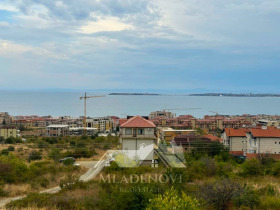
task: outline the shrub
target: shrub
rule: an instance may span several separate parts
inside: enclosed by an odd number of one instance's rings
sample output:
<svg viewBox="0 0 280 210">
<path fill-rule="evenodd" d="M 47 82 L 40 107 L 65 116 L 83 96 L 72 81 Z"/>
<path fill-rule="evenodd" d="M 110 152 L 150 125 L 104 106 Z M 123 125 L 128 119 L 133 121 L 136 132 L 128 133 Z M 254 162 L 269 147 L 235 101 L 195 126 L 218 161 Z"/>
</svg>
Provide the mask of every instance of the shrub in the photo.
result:
<svg viewBox="0 0 280 210">
<path fill-rule="evenodd" d="M 14 151 L 16 149 L 12 146 L 9 146 L 7 150 L 10 151 Z"/>
<path fill-rule="evenodd" d="M 242 206 L 245 206 L 250 208 L 251 209 L 255 208 L 253 207 L 258 207 L 258 206 L 260 203 L 260 197 L 257 192 L 258 191 L 254 190 L 250 187 L 245 186 L 241 191 L 240 195 L 236 196 L 233 200 L 234 204 L 239 208 Z"/>
<path fill-rule="evenodd" d="M 277 162 L 273 164 L 271 174 L 278 177 L 280 176 L 280 161 L 278 162 Z"/>
<path fill-rule="evenodd" d="M 277 197 L 266 196 L 262 198 L 260 202 L 260 209 L 280 209 L 280 198 L 278 197 Z"/>
<path fill-rule="evenodd" d="M 75 178 L 70 172 L 65 179 L 60 180 L 60 187 L 63 189 L 74 189 L 77 184 L 76 183 L 78 182 L 77 178 Z"/>
<path fill-rule="evenodd" d="M 264 174 L 264 170 L 262 165 L 259 160 L 255 159 L 250 159 L 252 160 L 246 160 L 243 164 L 242 168 L 243 170 L 242 175 L 246 176 L 250 175 L 255 176 L 262 175 Z"/>
<path fill-rule="evenodd" d="M 230 203 L 233 198 L 240 195 L 241 191 L 241 188 L 239 184 L 231 181 L 232 180 L 226 179 L 222 179 L 224 180 L 219 180 L 211 183 L 207 183 L 200 187 L 200 197 L 204 200 L 206 205 L 209 206 L 213 206 L 217 209 L 228 209 Z"/>
<path fill-rule="evenodd" d="M 278 189 L 274 186 L 269 184 L 259 190 L 262 194 L 262 195 L 273 196 L 277 195 L 278 193 Z"/>
<path fill-rule="evenodd" d="M 24 199 L 13 201 L 6 205 L 6 208 L 11 209 L 17 209 L 26 208 L 33 205 L 39 208 L 42 208 L 49 205 L 51 196 L 52 196 L 51 194 L 43 193 L 31 193 L 24 198 Z"/>
<path fill-rule="evenodd" d="M 41 160 L 42 158 L 42 156 L 40 152 L 36 151 L 32 151 L 29 155 L 28 159 L 29 163 L 31 161 L 37 160 Z"/>
<path fill-rule="evenodd" d="M 43 141 L 39 141 L 37 145 L 38 145 L 38 148 L 43 149 L 41 148 L 46 148 L 49 146 Z"/>
<path fill-rule="evenodd" d="M 52 159 L 56 162 L 59 162 L 59 160 L 61 157 L 60 150 L 58 149 L 52 149 L 49 154 L 48 157 Z"/>
<path fill-rule="evenodd" d="M 68 165 L 73 165 L 75 162 L 75 160 L 70 158 L 67 158 L 67 159 L 63 161 L 63 164 L 67 166 Z"/>
<path fill-rule="evenodd" d="M 9 150 L 7 149 L 3 149 L 0 154 L 1 155 L 8 155 L 9 154 Z"/>
<path fill-rule="evenodd" d="M 28 168 L 24 161 L 17 158 L 14 154 L 10 153 L 9 155 L 5 156 L 0 156 L 0 181 L 1 179 L 8 183 L 11 183 L 25 181 L 27 180 L 29 175 L 27 172 L 28 172 Z"/>
<path fill-rule="evenodd" d="M 164 195 L 159 195 L 152 199 L 151 199 L 149 204 L 146 209 L 149 210 L 155 210 L 160 209 L 164 210 L 175 209 L 179 209 L 198 210 L 199 208 L 199 204 L 197 200 L 189 196 L 187 196 L 183 191 L 181 195 L 172 187 L 172 188 L 164 193 Z"/>
<path fill-rule="evenodd" d="M 208 176 L 212 176 L 216 175 L 217 169 L 217 165 L 214 159 L 206 156 L 202 158 L 201 157 L 201 162 L 203 163 L 205 171 L 205 175 Z"/>
<path fill-rule="evenodd" d="M 0 197 L 5 197 L 7 194 L 1 187 L 0 185 Z"/>
<path fill-rule="evenodd" d="M 39 183 L 41 187 L 46 188 L 48 187 L 50 183 L 48 179 L 46 178 L 41 178 L 38 180 L 38 184 Z"/>
</svg>

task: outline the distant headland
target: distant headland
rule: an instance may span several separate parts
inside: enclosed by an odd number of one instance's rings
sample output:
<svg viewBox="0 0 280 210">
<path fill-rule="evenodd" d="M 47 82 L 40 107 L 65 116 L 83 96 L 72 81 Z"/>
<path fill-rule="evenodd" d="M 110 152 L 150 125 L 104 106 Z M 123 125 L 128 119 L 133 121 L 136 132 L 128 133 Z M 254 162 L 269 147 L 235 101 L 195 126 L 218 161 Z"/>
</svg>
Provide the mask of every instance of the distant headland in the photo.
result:
<svg viewBox="0 0 280 210">
<path fill-rule="evenodd" d="M 142 95 L 153 96 L 157 96 L 162 94 L 147 93 L 111 93 L 108 95 Z"/>
<path fill-rule="evenodd" d="M 204 93 L 202 94 L 189 94 L 189 96 L 217 96 L 234 97 L 280 97 L 280 94 L 260 94 L 244 93 L 239 94 L 229 93 Z"/>
</svg>

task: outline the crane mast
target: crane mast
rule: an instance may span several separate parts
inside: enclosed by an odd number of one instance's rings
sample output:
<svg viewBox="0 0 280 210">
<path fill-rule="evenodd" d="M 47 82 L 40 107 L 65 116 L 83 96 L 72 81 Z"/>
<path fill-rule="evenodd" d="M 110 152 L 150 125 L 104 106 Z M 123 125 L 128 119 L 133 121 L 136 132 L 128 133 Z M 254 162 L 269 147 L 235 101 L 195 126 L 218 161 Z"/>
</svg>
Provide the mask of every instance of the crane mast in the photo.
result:
<svg viewBox="0 0 280 210">
<path fill-rule="evenodd" d="M 105 95 L 93 96 L 87 96 L 87 94 L 85 91 L 85 95 L 81 97 L 80 96 L 80 100 L 84 99 L 84 117 L 83 121 L 84 125 L 84 134 L 85 136 L 87 131 L 86 130 L 87 127 L 86 122 L 87 114 L 86 116 L 87 106 L 87 99 L 91 98 L 104 97 L 105 97 Z"/>
</svg>

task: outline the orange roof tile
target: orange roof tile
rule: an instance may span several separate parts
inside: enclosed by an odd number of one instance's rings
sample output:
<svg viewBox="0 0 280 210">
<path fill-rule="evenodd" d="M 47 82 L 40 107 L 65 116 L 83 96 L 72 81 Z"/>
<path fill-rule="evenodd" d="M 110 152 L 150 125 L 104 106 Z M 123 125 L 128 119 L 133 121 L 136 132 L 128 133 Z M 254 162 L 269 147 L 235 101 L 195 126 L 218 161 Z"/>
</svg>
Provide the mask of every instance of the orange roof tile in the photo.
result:
<svg viewBox="0 0 280 210">
<path fill-rule="evenodd" d="M 154 123 L 139 116 L 135 116 L 131 118 L 124 123 L 122 124 L 121 125 L 122 129 L 123 127 L 126 128 L 154 128 L 156 127 Z"/>
<path fill-rule="evenodd" d="M 208 135 L 204 135 L 204 137 L 210 139 L 212 141 L 217 141 L 217 140 L 221 142 L 224 141 L 222 139 L 218 137 L 211 134 L 206 134 Z"/>
<path fill-rule="evenodd" d="M 126 119 L 119 119 L 119 125 L 125 124 L 124 123 L 128 120 Z"/>
<path fill-rule="evenodd" d="M 250 130 L 253 136 L 256 137 L 269 137 L 273 138 L 280 137 L 280 130 L 278 129 L 267 129 L 269 130 L 265 129 L 252 129 Z"/>
<path fill-rule="evenodd" d="M 246 132 L 250 131 L 248 130 L 250 129 L 242 128 L 238 129 L 230 128 L 225 128 L 226 135 L 230 137 L 246 137 Z"/>
</svg>

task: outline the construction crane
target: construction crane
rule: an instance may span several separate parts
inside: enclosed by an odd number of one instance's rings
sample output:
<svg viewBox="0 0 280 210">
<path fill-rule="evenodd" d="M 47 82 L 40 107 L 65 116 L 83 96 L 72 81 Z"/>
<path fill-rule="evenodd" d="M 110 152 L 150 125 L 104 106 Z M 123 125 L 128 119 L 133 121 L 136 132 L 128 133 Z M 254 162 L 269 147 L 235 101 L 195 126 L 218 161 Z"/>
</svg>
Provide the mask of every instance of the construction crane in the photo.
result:
<svg viewBox="0 0 280 210">
<path fill-rule="evenodd" d="M 80 100 L 84 99 L 84 121 L 83 119 L 84 123 L 84 134 L 85 136 L 87 131 L 86 130 L 87 127 L 86 122 L 87 115 L 86 114 L 86 105 L 87 99 L 91 98 L 104 97 L 105 97 L 105 95 L 93 96 L 87 96 L 87 94 L 85 91 L 85 95 L 81 97 L 80 96 Z"/>
<path fill-rule="evenodd" d="M 198 110 L 202 108 L 172 108 L 170 109 L 164 109 L 163 112 L 169 111 L 172 110 Z"/>
<path fill-rule="evenodd" d="M 219 113 L 214 111 L 208 111 L 217 115 L 219 115 Z"/>
</svg>

